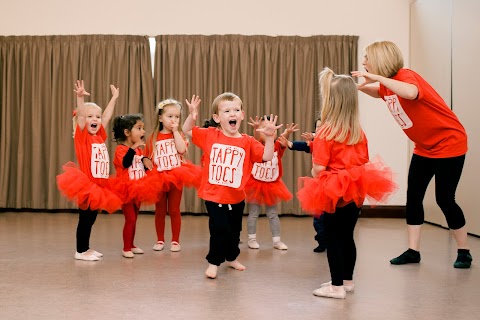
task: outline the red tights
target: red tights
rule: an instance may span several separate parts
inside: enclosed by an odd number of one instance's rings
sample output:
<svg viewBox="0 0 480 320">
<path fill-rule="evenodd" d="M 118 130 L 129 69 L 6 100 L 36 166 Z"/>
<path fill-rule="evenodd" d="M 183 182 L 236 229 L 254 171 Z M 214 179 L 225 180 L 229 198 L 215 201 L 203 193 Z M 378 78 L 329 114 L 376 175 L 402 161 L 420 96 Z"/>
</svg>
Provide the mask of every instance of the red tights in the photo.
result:
<svg viewBox="0 0 480 320">
<path fill-rule="evenodd" d="M 164 230 L 165 232 L 165 219 L 167 212 L 169 213 L 171 222 L 172 236 L 172 241 L 179 242 L 180 231 L 181 227 L 181 220 L 180 205 L 182 194 L 183 189 L 176 189 L 173 185 L 169 192 L 162 193 L 160 196 L 160 201 L 155 204 L 155 225 L 157 236 L 157 241 L 165 241 Z"/>
<path fill-rule="evenodd" d="M 131 251 L 131 249 L 135 247 L 134 244 L 134 240 L 136 228 L 136 223 L 139 212 L 140 204 L 136 204 L 132 202 L 122 205 L 122 211 L 125 218 L 125 222 L 123 230 L 123 236 L 124 246 L 123 251 Z"/>
</svg>

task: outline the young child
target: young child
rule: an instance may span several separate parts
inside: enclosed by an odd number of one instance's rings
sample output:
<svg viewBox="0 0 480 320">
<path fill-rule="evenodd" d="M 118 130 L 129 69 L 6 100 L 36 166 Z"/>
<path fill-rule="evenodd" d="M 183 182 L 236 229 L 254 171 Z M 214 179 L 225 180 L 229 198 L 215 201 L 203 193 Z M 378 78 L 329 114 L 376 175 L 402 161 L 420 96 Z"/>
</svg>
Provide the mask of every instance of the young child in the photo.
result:
<svg viewBox="0 0 480 320">
<path fill-rule="evenodd" d="M 75 85 L 75 90 L 77 97 L 77 108 L 75 118 L 74 144 L 78 166 L 70 162 L 63 166 L 64 173 L 57 176 L 58 189 L 68 198 L 75 201 L 79 207 L 79 219 L 76 234 L 76 251 L 74 258 L 78 260 L 93 261 L 98 261 L 102 254 L 90 248 L 89 243 L 92 227 L 99 211 L 103 209 L 111 213 L 119 209 L 122 203 L 120 198 L 114 193 L 112 181 L 109 177 L 109 156 L 105 141 L 107 137 L 105 130 L 112 116 L 120 90 L 111 84 L 112 97 L 103 114 L 101 108 L 94 103 L 84 103 L 84 96 L 91 95 L 84 89 L 84 80 L 78 80 Z"/>
<path fill-rule="evenodd" d="M 205 274 L 208 278 L 216 278 L 219 265 L 226 261 L 229 267 L 239 270 L 245 270 L 245 266 L 237 260 L 240 250 L 238 246 L 245 203 L 245 185 L 255 162 L 269 161 L 273 158 L 274 148 L 274 133 L 282 125 L 276 126 L 277 117 L 266 120 L 264 128 L 257 130 L 265 134 L 265 146 L 252 137 L 239 132 L 239 128 L 244 117 L 241 98 L 232 93 L 226 92 L 216 97 L 212 104 L 213 119 L 220 127 L 201 128 L 195 125 L 200 98 L 194 95 L 191 101 L 186 101 L 190 113 L 183 126 L 183 131 L 192 136 L 193 143 L 203 150 L 205 155 L 204 159 L 203 174 L 198 194 L 206 203 L 207 210 L 209 214 L 210 248 L 206 258 L 209 264 Z"/>
<path fill-rule="evenodd" d="M 303 209 L 314 214 L 324 214 L 327 243 L 327 255 L 331 277 L 331 281 L 323 284 L 312 293 L 317 296 L 344 299 L 347 291 L 354 291 L 353 275 L 356 258 L 356 248 L 354 238 L 354 231 L 360 209 L 366 197 L 372 202 L 385 201 L 397 186 L 392 182 L 390 170 L 380 164 L 369 162 L 367 139 L 360 125 L 358 107 L 358 96 L 356 84 L 351 77 L 342 75 L 335 75 L 332 70 L 325 68 L 320 74 L 319 81 L 322 99 L 321 120 L 321 125 L 314 138 L 312 178 L 304 178 L 304 186 L 297 194 Z"/>
<path fill-rule="evenodd" d="M 283 174 L 282 158 L 286 147 L 276 140 L 274 144 L 274 154 L 271 161 L 256 163 L 253 166 L 250 177 L 245 187 L 246 197 L 246 201 L 249 206 L 249 213 L 247 221 L 248 242 L 247 243 L 248 247 L 252 249 L 259 249 L 259 245 L 256 238 L 256 224 L 261 211 L 261 206 L 265 204 L 265 209 L 269 222 L 272 238 L 273 248 L 280 250 L 286 250 L 289 248 L 281 241 L 280 234 L 280 221 L 277 211 L 277 203 L 281 201 L 288 201 L 292 199 L 292 195 L 281 179 Z M 254 129 L 254 137 L 263 144 L 265 143 L 266 135 L 256 130 L 260 128 L 264 128 L 266 121 L 270 121 L 269 117 L 259 119 L 257 115 L 255 119 L 251 118 L 249 123 Z M 298 130 L 295 124 L 292 124 L 287 127 L 282 135 L 287 138 L 293 132 Z M 276 134 L 274 134 L 274 139 L 276 138 Z"/>
<path fill-rule="evenodd" d="M 148 157 L 153 160 L 155 173 L 163 183 L 164 187 L 160 190 L 159 199 L 155 205 L 155 227 L 157 235 L 157 241 L 153 247 L 153 250 L 160 251 L 164 249 L 165 239 L 164 233 L 165 229 L 165 220 L 168 211 L 171 222 L 172 238 L 170 251 L 178 253 L 181 249 L 180 242 L 181 220 L 180 204 L 184 185 L 190 186 L 195 183 L 194 179 L 198 177 L 199 168 L 183 161 L 182 156 L 186 151 L 187 146 L 185 136 L 179 131 L 179 126 L 181 118 L 181 104 L 177 101 L 173 99 L 167 99 L 160 102 L 157 107 L 157 116 L 158 122 L 153 132 L 147 142 L 145 152 Z"/>
<path fill-rule="evenodd" d="M 400 49 L 391 41 L 382 41 L 369 44 L 365 51 L 365 59 L 363 63 L 366 71 L 353 71 L 352 76 L 365 78 L 365 82 L 358 86 L 359 90 L 373 97 L 385 100 L 389 110 L 405 133 L 415 144 L 409 170 L 407 187 L 406 217 L 408 236 L 408 250 L 389 262 L 396 265 L 420 262 L 419 242 L 424 216 L 423 200 L 430 181 L 435 176 L 436 201 L 444 214 L 457 244 L 457 258 L 454 264 L 454 268 L 470 268 L 472 259 L 468 246 L 466 222 L 463 212 L 455 200 L 455 192 L 461 176 L 468 147 L 466 131 L 456 116 L 436 91 L 419 75 L 411 70 L 403 68 L 403 59 Z"/>
<path fill-rule="evenodd" d="M 115 153 L 114 164 L 116 171 L 117 182 L 116 185 L 117 192 L 123 195 L 122 202 L 123 200 L 122 211 L 125 218 L 125 222 L 123 230 L 123 240 L 124 244 L 122 254 L 126 258 L 133 258 L 135 254 L 144 254 L 142 249 L 134 245 L 134 240 L 136 228 L 136 223 L 140 208 L 142 202 L 149 203 L 153 203 L 157 202 L 158 189 L 161 188 L 158 177 L 146 176 L 145 169 L 151 170 L 153 166 L 151 160 L 143 156 L 141 148 L 145 145 L 144 140 L 145 132 L 143 118 L 143 114 L 128 114 L 115 117 L 113 126 L 114 138 L 118 144 Z"/>
<path fill-rule="evenodd" d="M 315 122 L 315 132 L 305 132 L 301 134 L 302 138 L 306 141 L 289 141 L 285 137 L 281 135 L 278 140 L 283 146 L 287 147 L 291 150 L 296 151 L 302 151 L 308 153 L 312 153 L 313 145 L 313 139 L 315 135 L 316 130 L 319 128 L 321 123 L 320 118 L 317 118 Z M 314 238 L 318 243 L 317 247 L 313 249 L 314 252 L 319 253 L 326 251 L 326 245 L 324 221 L 324 215 L 313 216 L 313 226 L 316 233 Z"/>
</svg>

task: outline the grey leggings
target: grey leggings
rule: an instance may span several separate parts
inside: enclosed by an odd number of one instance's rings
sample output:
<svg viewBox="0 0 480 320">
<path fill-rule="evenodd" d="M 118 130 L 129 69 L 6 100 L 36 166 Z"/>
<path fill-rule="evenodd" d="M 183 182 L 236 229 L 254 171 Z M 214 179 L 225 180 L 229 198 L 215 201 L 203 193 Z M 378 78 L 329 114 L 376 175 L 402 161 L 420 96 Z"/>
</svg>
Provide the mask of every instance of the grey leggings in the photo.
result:
<svg viewBox="0 0 480 320">
<path fill-rule="evenodd" d="M 277 208 L 276 204 L 271 206 L 265 206 L 266 210 L 266 214 L 269 219 L 270 227 L 271 232 L 273 237 L 280 237 L 280 223 L 279 218 L 277 212 Z M 256 234 L 256 223 L 261 211 L 261 206 L 257 204 L 249 204 L 249 213 L 247 221 L 247 230 L 248 234 Z"/>
</svg>

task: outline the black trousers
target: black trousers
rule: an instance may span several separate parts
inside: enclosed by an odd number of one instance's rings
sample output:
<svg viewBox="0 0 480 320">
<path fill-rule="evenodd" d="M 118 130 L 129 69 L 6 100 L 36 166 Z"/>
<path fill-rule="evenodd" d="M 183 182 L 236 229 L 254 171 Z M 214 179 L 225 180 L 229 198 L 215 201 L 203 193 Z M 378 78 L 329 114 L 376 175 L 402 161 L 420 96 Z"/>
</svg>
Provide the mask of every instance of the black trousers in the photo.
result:
<svg viewBox="0 0 480 320">
<path fill-rule="evenodd" d="M 427 158 L 413 154 L 409 168 L 406 211 L 408 225 L 421 225 L 424 221 L 424 213 L 423 202 L 426 191 L 431 180 L 435 175 L 435 193 L 436 201 L 445 216 L 449 228 L 455 230 L 463 227 L 466 223 L 462 209 L 458 205 L 455 200 L 455 194 L 463 169 L 465 159 L 465 155 L 457 157 L 447 158 Z"/>
<path fill-rule="evenodd" d="M 322 214 L 321 216 L 313 218 L 313 226 L 316 232 L 314 239 L 319 243 L 317 244 L 321 247 L 326 248 L 326 240 L 325 233 L 324 218 L 325 214 Z"/>
<path fill-rule="evenodd" d="M 226 261 L 234 261 L 240 253 L 239 245 L 240 235 L 242 228 L 242 221 L 245 202 L 243 201 L 239 203 L 230 205 L 226 204 L 220 204 L 213 202 L 207 201 L 205 202 L 209 216 L 210 244 L 209 252 L 206 258 L 209 263 L 217 266 Z"/>
<path fill-rule="evenodd" d="M 356 207 L 356 203 L 351 203 L 343 207 L 337 208 L 333 214 L 328 213 L 324 213 L 324 219 L 327 244 L 327 257 L 331 276 L 332 284 L 336 286 L 343 286 L 343 280 L 352 280 L 357 255 L 354 237 L 354 230 L 359 216 L 360 208 Z"/>
<path fill-rule="evenodd" d="M 91 209 L 83 210 L 79 209 L 79 219 L 76 232 L 76 246 L 77 252 L 82 253 L 89 249 L 89 241 L 93 224 L 94 224 L 99 210 L 89 210 Z"/>
</svg>

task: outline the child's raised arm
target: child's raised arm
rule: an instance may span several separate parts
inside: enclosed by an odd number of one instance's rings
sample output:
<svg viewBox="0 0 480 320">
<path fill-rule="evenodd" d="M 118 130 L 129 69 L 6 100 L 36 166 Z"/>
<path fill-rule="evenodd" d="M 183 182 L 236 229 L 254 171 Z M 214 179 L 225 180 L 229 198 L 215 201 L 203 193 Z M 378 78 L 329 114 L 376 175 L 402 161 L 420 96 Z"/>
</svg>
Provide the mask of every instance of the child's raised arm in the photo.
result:
<svg viewBox="0 0 480 320">
<path fill-rule="evenodd" d="M 86 119 L 86 109 L 84 103 L 84 96 L 90 96 L 90 93 L 87 92 L 84 87 L 84 81 L 82 80 L 77 80 L 74 86 L 75 86 L 74 92 L 76 93 L 77 101 L 77 111 L 76 115 L 77 119 L 77 123 L 81 130 L 85 127 Z"/>
<path fill-rule="evenodd" d="M 277 120 L 277 116 L 274 117 L 272 113 L 270 116 L 270 120 L 269 120 L 265 117 L 264 122 L 265 120 L 265 124 L 264 128 L 256 129 L 256 131 L 262 132 L 266 135 L 265 142 L 263 158 L 263 161 L 268 161 L 272 160 L 274 152 L 274 135 L 276 131 L 277 130 L 283 126 L 283 124 L 281 124 L 277 126 L 276 124 Z"/>
<path fill-rule="evenodd" d="M 199 96 L 193 95 L 191 101 L 185 100 L 187 105 L 189 109 L 189 115 L 185 121 L 182 127 L 182 131 L 187 135 L 191 137 L 192 133 L 191 132 L 195 124 L 197 118 L 198 112 L 198 108 L 200 104 L 201 100 Z"/>
<path fill-rule="evenodd" d="M 113 115 L 113 113 L 116 103 L 116 101 L 119 95 L 119 88 L 117 88 L 113 85 L 109 85 L 112 93 L 112 97 L 109 103 L 102 114 L 102 127 L 107 128 L 109 122 Z"/>
<path fill-rule="evenodd" d="M 292 123 L 291 124 L 287 124 L 285 129 L 281 136 L 283 136 L 288 140 L 291 133 L 296 132 L 294 131 L 299 131 L 298 124 Z"/>
<path fill-rule="evenodd" d="M 262 118 L 259 118 L 257 115 L 254 120 L 251 116 L 250 118 L 250 122 L 247 122 L 247 124 L 251 125 L 253 128 L 253 137 L 257 140 L 259 140 L 259 137 L 257 129 L 258 129 L 262 120 Z"/>
</svg>

